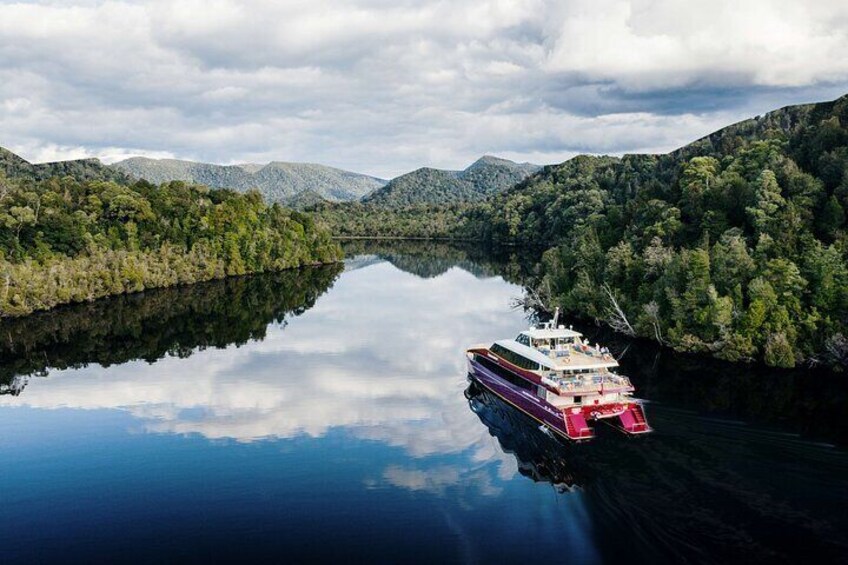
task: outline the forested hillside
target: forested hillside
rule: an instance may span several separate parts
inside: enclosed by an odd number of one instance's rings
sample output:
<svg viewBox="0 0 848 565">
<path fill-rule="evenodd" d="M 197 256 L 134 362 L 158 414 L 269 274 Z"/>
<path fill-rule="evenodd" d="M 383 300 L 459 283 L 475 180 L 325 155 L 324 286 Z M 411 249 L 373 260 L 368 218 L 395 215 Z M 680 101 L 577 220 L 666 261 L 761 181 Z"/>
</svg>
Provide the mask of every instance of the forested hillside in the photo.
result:
<svg viewBox="0 0 848 565">
<path fill-rule="evenodd" d="M 304 207 L 307 212 L 314 213 L 322 224 L 336 236 L 341 237 L 408 238 L 445 239 L 462 239 L 467 236 L 457 228 L 461 214 L 471 206 L 467 203 L 419 205 L 391 208 L 357 202 L 343 203 L 322 202 Z M 467 239 L 480 239 L 473 234 L 469 234 Z"/>
<path fill-rule="evenodd" d="M 281 201 L 281 204 L 286 207 L 298 210 L 303 210 L 310 207 L 314 207 L 330 202 L 317 193 L 311 190 L 306 190 L 302 192 L 286 198 Z"/>
<path fill-rule="evenodd" d="M 173 182 L 157 187 L 142 180 L 130 185 L 101 180 L 78 180 L 70 176 L 36 180 L 21 173 L 18 180 L 0 177 L 0 316 L 21 315 L 65 303 L 87 301 L 106 296 L 249 273 L 280 270 L 301 265 L 337 261 L 342 252 L 326 230 L 315 225 L 311 217 L 275 205 L 267 206 L 256 191 L 245 194 Z"/>
<path fill-rule="evenodd" d="M 487 196 L 509 188 L 539 170 L 539 166 L 526 163 L 520 164 L 507 160 L 489 156 L 484 156 L 462 171 L 454 171 L 426 168 L 422 168 L 393 179 L 385 186 L 364 197 L 362 201 L 367 205 L 396 209 L 410 206 L 455 204 L 482 200 Z"/>
<path fill-rule="evenodd" d="M 533 174 L 487 157 L 460 173 L 427 169 L 399 177 L 360 203 L 326 203 L 313 191 L 290 201 L 313 208 L 336 235 L 449 238 L 546 250 L 532 285 L 546 308 L 561 307 L 570 315 L 604 320 L 621 332 L 650 338 L 683 351 L 706 352 L 727 360 L 762 360 L 777 367 L 820 362 L 844 367 L 848 359 L 848 96 L 832 102 L 789 107 L 728 127 L 667 155 L 581 156 Z M 0 185 L 0 264 L 5 282 L 0 293 L 0 311 L 7 316 L 109 294 L 335 259 L 339 250 L 308 216 L 264 205 L 258 194 L 214 191 L 177 182 L 157 188 L 147 183 L 108 182 L 109 175 L 96 160 L 34 166 L 3 150 L 0 161 L 9 178 Z M 71 171 L 86 181 L 49 178 Z M 525 179 L 505 190 L 499 184 L 516 180 Z"/>
<path fill-rule="evenodd" d="M 654 339 L 681 350 L 707 352 L 728 360 L 761 359 L 771 365 L 788 367 L 804 362 L 844 365 L 848 359 L 848 240 L 845 227 L 848 204 L 848 96 L 834 102 L 790 107 L 731 126 L 668 155 L 630 155 L 622 158 L 581 156 L 554 167 L 464 213 L 458 233 L 490 242 L 549 247 L 539 268 L 539 296 L 551 307 L 558 304 L 571 314 L 606 320 L 620 331 Z"/>
<path fill-rule="evenodd" d="M 357 200 L 372 191 L 385 185 L 386 181 L 373 177 L 316 164 L 276 162 L 261 165 L 253 164 L 228 166 L 172 159 L 154 159 L 135 157 L 111 165 L 115 170 L 155 184 L 177 180 L 204 185 L 214 188 L 227 188 L 243 192 L 254 189 L 262 193 L 267 201 L 284 203 L 295 198 L 301 193 L 308 192 L 331 201 L 344 201 Z"/>
<path fill-rule="evenodd" d="M 474 234 L 468 235 L 457 231 L 457 220 L 462 212 L 491 195 L 507 189 L 539 170 L 539 166 L 526 163 L 521 164 L 485 155 L 463 171 L 452 171 L 423 168 L 395 178 L 386 185 L 363 198 L 360 202 L 331 203 L 305 200 L 295 206 L 317 213 L 325 225 L 337 236 L 366 237 L 370 236 L 431 238 L 436 239 L 477 238 Z"/>
</svg>

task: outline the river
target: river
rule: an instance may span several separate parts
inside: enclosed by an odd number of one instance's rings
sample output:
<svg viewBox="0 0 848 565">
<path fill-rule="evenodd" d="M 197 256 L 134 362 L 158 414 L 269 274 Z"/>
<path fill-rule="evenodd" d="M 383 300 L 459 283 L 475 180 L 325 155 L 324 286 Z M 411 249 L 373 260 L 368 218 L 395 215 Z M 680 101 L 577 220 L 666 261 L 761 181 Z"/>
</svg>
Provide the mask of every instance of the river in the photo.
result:
<svg viewBox="0 0 848 565">
<path fill-rule="evenodd" d="M 516 335 L 529 324 L 527 314 L 510 306 L 520 296 L 523 267 L 515 258 L 431 243 L 356 243 L 350 245 L 344 265 L 233 279 L 108 299 L 0 323 L 0 560 L 4 562 L 239 562 L 496 563 L 538 559 L 562 563 L 753 562 L 844 561 L 848 545 L 848 376 L 817 371 L 782 371 L 735 365 L 661 351 L 649 343 L 630 342 L 592 325 L 577 325 L 592 339 L 609 345 L 636 386 L 656 433 L 631 439 L 599 424 L 595 441 L 565 446 L 508 406 L 468 384 L 463 350 L 468 345 Z"/>
</svg>

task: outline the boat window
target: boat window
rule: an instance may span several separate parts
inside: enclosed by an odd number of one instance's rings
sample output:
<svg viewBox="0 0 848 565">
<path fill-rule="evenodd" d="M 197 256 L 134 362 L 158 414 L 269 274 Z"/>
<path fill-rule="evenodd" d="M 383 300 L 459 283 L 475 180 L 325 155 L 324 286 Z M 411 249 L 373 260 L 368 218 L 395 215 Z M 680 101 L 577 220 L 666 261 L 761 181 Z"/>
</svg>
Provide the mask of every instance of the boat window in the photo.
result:
<svg viewBox="0 0 848 565">
<path fill-rule="evenodd" d="M 524 334 L 519 334 L 515 341 L 524 345 L 529 346 L 530 346 L 530 337 Z"/>
<path fill-rule="evenodd" d="M 485 356 L 477 355 L 476 360 L 487 369 L 505 380 L 518 387 L 527 390 L 532 390 L 536 385 L 516 375 L 504 367 L 501 366 Z"/>
<path fill-rule="evenodd" d="M 493 344 L 489 351 L 495 354 L 516 366 L 529 370 L 540 370 L 540 364 L 510 350 L 498 344 Z"/>
<path fill-rule="evenodd" d="M 573 398 L 573 402 L 576 404 L 580 404 L 582 401 L 582 396 L 574 396 Z"/>
</svg>

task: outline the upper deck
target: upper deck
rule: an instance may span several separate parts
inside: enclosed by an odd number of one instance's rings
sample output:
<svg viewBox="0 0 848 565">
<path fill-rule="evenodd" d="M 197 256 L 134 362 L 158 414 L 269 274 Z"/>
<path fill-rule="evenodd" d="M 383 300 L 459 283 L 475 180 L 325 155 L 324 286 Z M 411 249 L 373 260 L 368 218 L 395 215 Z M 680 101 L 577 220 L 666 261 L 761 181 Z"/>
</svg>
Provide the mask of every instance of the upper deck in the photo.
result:
<svg viewBox="0 0 848 565">
<path fill-rule="evenodd" d="M 597 345 L 593 346 L 583 343 L 582 334 L 564 326 L 554 327 L 531 328 L 520 333 L 513 342 L 542 354 L 548 362 L 543 364 L 556 371 L 575 372 L 617 367 L 618 363 L 608 350 Z"/>
<path fill-rule="evenodd" d="M 605 368 L 618 364 L 607 354 L 599 353 L 598 348 L 589 348 L 590 352 L 572 351 L 565 357 L 554 358 L 530 347 L 513 340 L 499 340 L 490 346 L 480 345 L 467 350 L 470 355 L 478 355 L 505 362 L 517 372 L 536 375 L 537 382 L 560 396 L 577 396 L 589 393 L 626 393 L 634 390 L 628 378 L 615 374 Z M 570 348 L 581 348 L 585 346 L 571 343 Z"/>
</svg>

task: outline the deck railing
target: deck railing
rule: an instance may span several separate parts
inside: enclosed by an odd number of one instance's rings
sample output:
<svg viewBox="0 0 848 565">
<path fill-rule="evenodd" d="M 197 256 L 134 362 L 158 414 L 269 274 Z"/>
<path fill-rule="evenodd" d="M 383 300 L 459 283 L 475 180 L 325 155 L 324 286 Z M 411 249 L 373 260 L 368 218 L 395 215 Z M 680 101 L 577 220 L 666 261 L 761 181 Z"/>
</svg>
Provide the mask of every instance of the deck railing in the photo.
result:
<svg viewBox="0 0 848 565">
<path fill-rule="evenodd" d="M 612 389 L 632 388 L 632 385 L 628 377 L 613 374 L 587 373 L 588 374 L 578 375 L 571 377 L 552 377 L 550 378 L 562 392 L 572 392 L 595 391 L 607 388 Z"/>
</svg>

